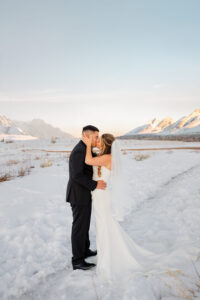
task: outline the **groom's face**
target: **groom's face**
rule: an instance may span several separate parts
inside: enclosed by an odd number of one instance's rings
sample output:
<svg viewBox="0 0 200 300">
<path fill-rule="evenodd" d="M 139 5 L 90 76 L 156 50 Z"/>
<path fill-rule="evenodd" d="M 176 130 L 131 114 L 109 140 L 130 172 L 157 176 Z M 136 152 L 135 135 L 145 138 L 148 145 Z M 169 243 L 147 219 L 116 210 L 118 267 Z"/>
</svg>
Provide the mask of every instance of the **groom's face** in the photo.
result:
<svg viewBox="0 0 200 300">
<path fill-rule="evenodd" d="M 98 140 L 99 136 L 99 132 L 98 131 L 94 131 L 96 132 L 93 132 L 92 137 L 92 147 L 96 147 L 97 145 Z"/>
<path fill-rule="evenodd" d="M 97 144 L 99 137 L 99 132 L 97 131 L 93 131 L 95 132 L 92 131 L 90 132 L 88 132 L 88 135 L 86 132 L 87 137 L 92 136 L 92 142 L 91 146 L 94 147 L 98 146 L 97 145 Z"/>
</svg>

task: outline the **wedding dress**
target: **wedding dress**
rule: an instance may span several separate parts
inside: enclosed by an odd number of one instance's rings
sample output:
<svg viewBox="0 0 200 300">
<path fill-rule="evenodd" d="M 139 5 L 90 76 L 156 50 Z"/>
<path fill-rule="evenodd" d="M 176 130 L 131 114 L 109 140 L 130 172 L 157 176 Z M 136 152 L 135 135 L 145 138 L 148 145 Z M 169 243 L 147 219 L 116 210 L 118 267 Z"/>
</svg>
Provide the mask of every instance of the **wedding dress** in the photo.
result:
<svg viewBox="0 0 200 300">
<path fill-rule="evenodd" d="M 103 280 L 109 282 L 117 280 L 121 280 L 130 276 L 134 273 L 145 274 L 153 272 L 163 272 L 162 266 L 159 262 L 160 255 L 143 248 L 131 239 L 129 235 L 124 230 L 116 219 L 112 216 L 111 207 L 111 195 L 109 182 L 111 170 L 103 166 L 101 168 L 101 177 L 98 176 L 98 167 L 93 165 L 93 180 L 104 180 L 107 184 L 107 188 L 104 190 L 96 189 L 92 191 L 92 207 L 95 218 L 96 230 L 97 263 L 96 268 L 96 275 Z"/>
<path fill-rule="evenodd" d="M 154 275 L 160 275 L 169 271 L 177 271 L 177 267 L 182 267 L 183 263 L 190 263 L 191 257 L 196 257 L 199 252 L 199 248 L 189 244 L 187 242 L 180 247 L 173 250 L 167 249 L 160 254 L 151 252 L 137 244 L 126 232 L 118 221 L 123 221 L 130 210 L 130 204 L 132 200 L 129 196 L 128 187 L 129 180 L 124 169 L 122 160 L 120 140 L 115 139 L 112 145 L 112 171 L 102 165 L 100 177 L 98 174 L 98 167 L 93 165 L 93 180 L 104 180 L 107 184 L 106 190 L 96 189 L 92 191 L 92 208 L 95 216 L 96 230 L 97 263 L 96 268 L 96 275 L 104 281 L 109 282 L 118 281 L 121 283 L 124 279 L 126 282 L 128 278 L 132 279 L 134 274 L 138 274 L 143 276 Z"/>
</svg>

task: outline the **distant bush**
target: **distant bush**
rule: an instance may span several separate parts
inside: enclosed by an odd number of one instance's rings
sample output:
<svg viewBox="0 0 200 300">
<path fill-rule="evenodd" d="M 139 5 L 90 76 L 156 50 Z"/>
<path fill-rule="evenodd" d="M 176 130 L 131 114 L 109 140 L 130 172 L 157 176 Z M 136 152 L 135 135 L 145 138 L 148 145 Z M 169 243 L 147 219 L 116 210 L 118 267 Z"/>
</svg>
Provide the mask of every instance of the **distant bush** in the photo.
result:
<svg viewBox="0 0 200 300">
<path fill-rule="evenodd" d="M 141 161 L 150 157 L 150 155 L 149 154 L 143 155 L 145 154 L 136 154 L 134 157 L 135 160 L 137 161 Z"/>
<path fill-rule="evenodd" d="M 4 138 L 2 138 L 0 142 L 4 142 Z"/>
<path fill-rule="evenodd" d="M 40 158 L 41 157 L 37 156 L 33 159 L 36 160 L 40 160 Z"/>
<path fill-rule="evenodd" d="M 51 138 L 51 143 L 56 143 L 56 138 L 54 137 Z"/>
<path fill-rule="evenodd" d="M 40 164 L 40 168 L 41 166 L 42 168 L 52 166 L 52 164 L 50 160 L 49 159 L 47 160 L 46 158 L 44 162 Z"/>
<path fill-rule="evenodd" d="M 15 141 L 11 140 L 6 140 L 6 143 L 13 143 Z"/>
<path fill-rule="evenodd" d="M 17 160 L 9 160 L 7 164 L 10 166 L 11 165 L 18 164 L 20 162 Z"/>
</svg>

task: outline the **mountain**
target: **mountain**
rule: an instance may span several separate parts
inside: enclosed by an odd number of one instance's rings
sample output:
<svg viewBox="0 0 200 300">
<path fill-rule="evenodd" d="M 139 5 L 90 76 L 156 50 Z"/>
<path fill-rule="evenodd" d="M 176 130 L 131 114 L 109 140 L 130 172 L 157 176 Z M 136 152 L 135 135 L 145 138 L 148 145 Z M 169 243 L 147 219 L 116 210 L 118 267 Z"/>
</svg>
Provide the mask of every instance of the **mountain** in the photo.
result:
<svg viewBox="0 0 200 300">
<path fill-rule="evenodd" d="M 143 125 L 135 128 L 124 135 L 125 136 L 140 135 L 149 134 L 170 135 L 177 135 L 188 134 L 186 135 L 198 133 L 200 134 L 200 109 L 195 109 L 192 113 L 187 116 L 182 117 L 176 121 L 169 117 L 167 117 L 160 121 L 154 118 L 154 119 L 148 121 Z"/>
<path fill-rule="evenodd" d="M 167 117 L 160 121 L 158 120 L 154 118 L 154 119 L 147 121 L 144 125 L 137 127 L 126 134 L 127 135 L 144 134 L 160 133 L 162 131 L 175 122 L 172 120 L 174 119 Z"/>
<path fill-rule="evenodd" d="M 34 119 L 31 121 L 26 122 L 22 121 L 12 120 L 8 118 L 5 116 L 0 116 L 0 134 L 15 135 L 26 135 L 36 137 L 40 139 L 42 138 L 47 139 L 51 138 L 53 135 L 53 137 L 64 138 L 73 138 L 73 136 L 47 123 L 40 119 Z"/>
<path fill-rule="evenodd" d="M 143 125 L 138 127 L 129 132 L 128 135 L 137 134 L 152 133 L 150 132 L 154 131 L 157 126 L 159 122 L 159 120 L 153 119 L 148 121 Z"/>
<path fill-rule="evenodd" d="M 185 134 L 196 133 L 200 133 L 200 109 L 195 109 L 192 113 L 177 120 L 177 121 L 166 128 L 165 129 L 162 133 L 163 134 Z"/>
<path fill-rule="evenodd" d="M 23 135 L 25 134 L 21 128 L 19 128 L 12 123 L 14 122 L 5 116 L 0 116 L 0 134 L 5 134 L 12 135 L 10 134 L 19 135 Z"/>
</svg>

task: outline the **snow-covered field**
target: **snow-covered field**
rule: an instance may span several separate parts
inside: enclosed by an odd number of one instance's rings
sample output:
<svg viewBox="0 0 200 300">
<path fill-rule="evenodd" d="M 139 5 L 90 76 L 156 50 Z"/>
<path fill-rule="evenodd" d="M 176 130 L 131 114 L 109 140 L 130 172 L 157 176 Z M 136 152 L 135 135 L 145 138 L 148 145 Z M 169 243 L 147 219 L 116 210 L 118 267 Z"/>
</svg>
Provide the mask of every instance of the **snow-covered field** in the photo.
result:
<svg viewBox="0 0 200 300">
<path fill-rule="evenodd" d="M 87 271 L 77 270 L 73 271 L 71 264 L 71 231 L 72 215 L 70 205 L 65 202 L 65 196 L 68 177 L 68 154 L 60 152 L 45 152 L 41 150 L 70 150 L 77 141 L 62 140 L 52 144 L 47 140 L 35 140 L 31 141 L 15 141 L 9 144 L 0 143 L 0 166 L 1 175 L 6 172 L 10 172 L 13 176 L 10 181 L 0 182 L 0 299 L 57 299 L 79 299 L 83 300 L 102 299 L 145 300 L 200 299 L 200 154 L 200 150 L 160 150 L 156 151 L 124 152 L 123 159 L 124 167 L 129 178 L 127 185 L 130 200 L 125 220 L 120 224 L 137 243 L 154 252 L 167 254 L 173 270 L 163 270 L 163 274 L 144 276 L 133 275 L 132 280 L 121 285 L 106 285 L 101 283 L 95 275 L 95 268 Z M 163 141 L 127 141 L 121 141 L 123 148 L 200 146 L 200 143 L 191 143 Z M 96 249 L 95 240 L 95 221 L 92 213 L 90 232 L 91 249 Z M 22 177 L 17 176 L 18 168 L 32 166 L 30 173 Z M 148 154 L 149 156 L 142 160 L 134 159 L 139 154 Z M 39 166 L 48 158 L 50 166 L 43 168 Z M 97 257 L 87 258 L 87 261 L 96 262 Z M 14 163 L 8 161 L 19 161 Z"/>
</svg>

